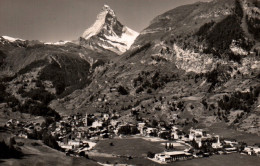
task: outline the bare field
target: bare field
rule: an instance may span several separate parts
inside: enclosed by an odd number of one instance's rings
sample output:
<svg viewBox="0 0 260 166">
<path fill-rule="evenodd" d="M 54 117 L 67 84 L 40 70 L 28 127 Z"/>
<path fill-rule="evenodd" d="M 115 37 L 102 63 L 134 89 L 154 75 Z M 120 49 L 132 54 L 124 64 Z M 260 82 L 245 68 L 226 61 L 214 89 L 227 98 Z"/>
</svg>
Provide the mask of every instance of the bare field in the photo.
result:
<svg viewBox="0 0 260 166">
<path fill-rule="evenodd" d="M 145 157 L 148 151 L 156 153 L 164 151 L 164 147 L 161 143 L 163 142 L 154 142 L 148 141 L 138 138 L 125 138 L 123 139 L 112 139 L 99 141 L 95 149 L 99 152 L 117 155 L 123 155 L 120 157 L 108 157 L 96 156 L 92 158 L 102 163 L 116 164 L 117 163 L 124 164 L 141 165 L 146 165 L 153 166 L 161 165 L 150 160 Z M 215 155 L 208 158 L 203 158 L 184 161 L 180 161 L 172 163 L 166 165 L 183 166 L 222 166 L 226 165 L 247 166 L 255 166 L 260 162 L 260 158 L 255 156 L 251 156 L 243 155 L 235 153 L 236 154 L 222 155 Z M 111 141 L 115 146 L 110 146 Z M 130 156 L 134 158 L 131 159 L 127 158 Z"/>
<path fill-rule="evenodd" d="M 252 145 L 256 143 L 260 143 L 260 136 L 256 135 L 257 134 L 252 134 L 239 131 L 236 130 L 227 126 L 226 124 L 222 123 L 218 123 L 209 127 L 208 130 L 211 134 L 212 133 L 222 136 L 220 137 L 236 139 L 237 141 L 241 141 L 245 142 L 250 145 Z"/>
<path fill-rule="evenodd" d="M 148 151 L 150 151 L 154 153 L 158 153 L 164 151 L 165 147 L 159 142 L 153 142 L 144 140 L 140 138 L 125 138 L 121 139 L 113 139 L 103 140 L 98 142 L 95 148 L 98 152 L 112 154 L 116 155 L 120 155 L 136 157 L 142 157 L 146 156 Z M 113 143 L 113 146 L 110 145 L 110 143 Z"/>
<path fill-rule="evenodd" d="M 224 155 L 215 155 L 208 158 L 194 159 L 193 160 L 181 161 L 170 164 L 168 165 L 181 166 L 259 166 L 260 164 L 260 157 L 243 155 L 235 153 L 234 154 Z"/>
<path fill-rule="evenodd" d="M 259 166 L 260 161 L 259 157 L 252 156 L 248 156 L 237 154 L 232 154 L 228 155 L 217 155 L 206 158 L 196 159 L 184 161 L 179 161 L 172 163 L 168 164 L 164 164 L 162 165 L 169 166 L 235 166 Z M 99 162 L 105 163 L 107 162 L 111 164 L 120 163 L 137 165 L 138 166 L 158 166 L 161 164 L 159 164 L 147 159 L 135 158 L 130 160 L 119 158 L 116 159 L 112 158 L 106 158 L 98 157 L 94 159 L 101 161 Z"/>
</svg>

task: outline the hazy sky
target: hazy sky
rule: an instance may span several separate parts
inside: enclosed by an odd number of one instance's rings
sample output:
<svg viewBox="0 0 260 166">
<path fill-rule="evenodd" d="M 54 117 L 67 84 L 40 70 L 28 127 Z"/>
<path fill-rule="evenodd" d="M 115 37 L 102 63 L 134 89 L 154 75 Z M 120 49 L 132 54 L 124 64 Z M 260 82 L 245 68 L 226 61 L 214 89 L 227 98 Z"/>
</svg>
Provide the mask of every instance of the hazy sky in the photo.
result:
<svg viewBox="0 0 260 166">
<path fill-rule="evenodd" d="M 83 33 L 85 29 L 91 26 L 94 22 L 98 13 L 100 12 L 104 4 L 109 5 L 115 12 L 120 22 L 125 25 L 139 32 L 149 25 L 149 23 L 153 18 L 162 13 L 181 5 L 192 3 L 199 1 L 209 1 L 207 0 L 0 0 L 0 36 L 5 35 L 29 40 L 36 39 L 43 41 L 75 40 Z"/>
</svg>

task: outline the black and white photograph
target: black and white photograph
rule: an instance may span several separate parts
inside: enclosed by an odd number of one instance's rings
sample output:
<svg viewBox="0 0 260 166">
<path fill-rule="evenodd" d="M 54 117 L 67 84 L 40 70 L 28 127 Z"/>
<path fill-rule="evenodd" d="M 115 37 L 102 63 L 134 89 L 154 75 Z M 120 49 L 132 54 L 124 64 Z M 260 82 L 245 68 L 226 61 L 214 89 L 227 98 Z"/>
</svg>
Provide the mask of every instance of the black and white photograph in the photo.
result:
<svg viewBox="0 0 260 166">
<path fill-rule="evenodd" d="M 0 166 L 260 166 L 260 0 L 0 0 Z"/>
</svg>

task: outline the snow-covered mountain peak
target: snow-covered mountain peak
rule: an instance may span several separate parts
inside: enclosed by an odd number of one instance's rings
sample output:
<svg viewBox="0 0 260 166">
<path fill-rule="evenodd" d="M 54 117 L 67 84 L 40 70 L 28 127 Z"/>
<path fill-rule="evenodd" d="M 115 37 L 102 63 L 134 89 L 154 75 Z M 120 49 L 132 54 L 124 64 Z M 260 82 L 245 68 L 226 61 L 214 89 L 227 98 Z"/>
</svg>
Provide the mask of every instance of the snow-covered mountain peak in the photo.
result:
<svg viewBox="0 0 260 166">
<path fill-rule="evenodd" d="M 114 11 L 107 5 L 105 4 L 102 9 L 103 12 L 106 12 L 115 17 L 116 16 Z"/>
<path fill-rule="evenodd" d="M 3 39 L 10 41 L 8 42 L 13 42 L 17 40 L 24 41 L 26 40 L 24 40 L 19 38 L 15 38 L 8 36 L 2 36 L 2 38 L 5 38 Z"/>
<path fill-rule="evenodd" d="M 112 23 L 112 22 L 116 22 L 117 20 L 115 13 L 108 5 L 104 5 L 101 11 L 97 16 L 97 18 L 95 22 L 90 28 L 86 29 L 82 36 L 83 38 L 88 39 L 93 36 L 98 34 L 102 29 L 103 28 L 105 28 L 111 27 Z M 104 26 L 107 25 L 107 27 Z M 108 28 L 110 29 L 112 28 Z"/>
<path fill-rule="evenodd" d="M 101 11 L 97 16 L 97 18 L 94 24 L 89 28 L 85 30 L 80 41 L 82 46 L 83 45 L 89 47 L 93 49 L 99 49 L 101 48 L 110 50 L 119 54 L 123 53 L 124 52 L 128 49 L 129 49 L 135 39 L 135 38 L 140 34 L 121 24 L 118 20 L 116 16 L 114 11 L 107 5 L 104 5 Z"/>
</svg>

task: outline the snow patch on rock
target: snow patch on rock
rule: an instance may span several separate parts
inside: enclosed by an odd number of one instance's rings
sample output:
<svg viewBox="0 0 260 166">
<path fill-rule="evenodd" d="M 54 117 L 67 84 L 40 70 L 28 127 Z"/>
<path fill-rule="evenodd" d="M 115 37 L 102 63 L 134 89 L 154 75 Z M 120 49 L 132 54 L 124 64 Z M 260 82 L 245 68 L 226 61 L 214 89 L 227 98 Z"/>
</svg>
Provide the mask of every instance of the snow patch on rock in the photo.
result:
<svg viewBox="0 0 260 166">
<path fill-rule="evenodd" d="M 50 45 L 63 45 L 72 41 L 59 41 L 57 42 L 46 42 L 43 44 Z"/>
<path fill-rule="evenodd" d="M 2 36 L 3 39 L 4 37 L 4 39 L 9 41 L 10 42 L 15 42 L 16 40 L 25 41 L 25 40 L 19 38 L 15 38 L 8 36 Z"/>
</svg>

